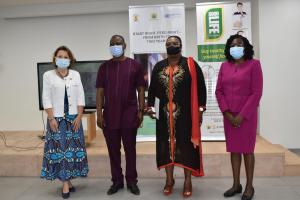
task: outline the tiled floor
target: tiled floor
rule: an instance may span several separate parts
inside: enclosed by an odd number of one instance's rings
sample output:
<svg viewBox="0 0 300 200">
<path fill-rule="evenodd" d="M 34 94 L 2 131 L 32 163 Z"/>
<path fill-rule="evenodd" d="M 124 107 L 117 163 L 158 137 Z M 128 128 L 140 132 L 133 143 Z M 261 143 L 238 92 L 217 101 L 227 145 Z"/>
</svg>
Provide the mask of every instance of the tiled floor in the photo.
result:
<svg viewBox="0 0 300 200">
<path fill-rule="evenodd" d="M 70 199 L 94 200 L 119 199 L 125 200 L 134 199 L 150 200 L 163 199 L 183 199 L 181 195 L 183 182 L 183 179 L 176 179 L 174 193 L 169 197 L 163 196 L 161 191 L 164 183 L 164 179 L 143 179 L 139 180 L 139 184 L 141 191 L 141 196 L 134 196 L 125 189 L 112 196 L 107 196 L 106 191 L 110 185 L 110 180 L 106 179 L 100 179 L 88 178 L 86 179 L 76 179 L 73 183 L 76 187 L 77 191 L 76 193 L 72 193 Z M 11 177 L 0 177 L 0 200 L 42 200 L 61 199 L 60 195 L 61 189 L 61 184 L 58 180 L 52 182 L 41 180 L 37 178 Z M 269 200 L 300 200 L 300 177 L 277 177 L 275 178 L 255 178 L 255 195 L 254 199 Z M 231 178 L 195 178 L 193 181 L 193 195 L 191 200 L 212 200 L 225 199 L 222 195 L 225 190 L 230 186 L 232 182 Z M 242 197 L 238 195 L 230 199 L 236 200 Z M 244 183 L 245 179 L 242 179 L 242 183 Z"/>
</svg>

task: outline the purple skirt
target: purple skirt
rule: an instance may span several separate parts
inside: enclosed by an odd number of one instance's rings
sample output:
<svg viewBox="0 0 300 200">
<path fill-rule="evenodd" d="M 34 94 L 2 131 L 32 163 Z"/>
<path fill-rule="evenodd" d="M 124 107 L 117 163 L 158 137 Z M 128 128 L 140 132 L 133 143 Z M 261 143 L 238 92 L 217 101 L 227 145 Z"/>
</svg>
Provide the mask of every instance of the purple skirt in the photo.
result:
<svg viewBox="0 0 300 200">
<path fill-rule="evenodd" d="M 253 153 L 254 151 L 256 141 L 257 125 L 257 110 L 256 113 L 255 111 L 250 119 L 244 119 L 240 127 L 236 128 L 232 126 L 230 122 L 226 119 L 224 117 L 224 127 L 226 142 L 226 146 L 227 152 L 238 153 Z M 235 115 L 238 113 L 232 113 Z"/>
</svg>

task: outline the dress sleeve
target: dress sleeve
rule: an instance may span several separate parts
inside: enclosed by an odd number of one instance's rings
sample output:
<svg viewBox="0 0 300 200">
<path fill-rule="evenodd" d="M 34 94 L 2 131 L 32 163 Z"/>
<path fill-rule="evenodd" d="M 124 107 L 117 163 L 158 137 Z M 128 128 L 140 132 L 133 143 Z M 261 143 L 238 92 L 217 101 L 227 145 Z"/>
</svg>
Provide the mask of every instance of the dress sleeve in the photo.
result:
<svg viewBox="0 0 300 200">
<path fill-rule="evenodd" d="M 225 98 L 224 91 L 223 83 L 222 81 L 224 64 L 222 62 L 218 76 L 218 78 L 216 88 L 215 94 L 219 105 L 219 107 L 222 113 L 223 113 L 229 109 L 229 107 L 227 103 Z"/>
<path fill-rule="evenodd" d="M 249 119 L 254 112 L 257 108 L 262 95 L 263 87 L 263 76 L 260 62 L 258 60 L 253 66 L 251 73 L 251 90 L 252 92 L 248 99 L 244 105 L 240 113 L 239 114 L 243 117 L 247 119 Z"/>
<path fill-rule="evenodd" d="M 44 72 L 43 79 L 43 91 L 42 95 L 43 105 L 44 109 L 52 108 L 52 104 L 51 91 L 51 85 L 49 77 L 50 74 L 46 72 L 45 74 Z"/>
<path fill-rule="evenodd" d="M 198 92 L 197 90 L 198 94 L 198 103 L 199 107 L 205 107 L 206 105 L 207 98 L 207 94 L 205 82 L 204 76 L 202 71 L 200 67 L 197 63 L 198 62 L 194 61 L 197 74 L 197 86 Z"/>
<path fill-rule="evenodd" d="M 77 75 L 78 87 L 78 94 L 77 98 L 78 97 L 77 101 L 77 105 L 80 106 L 85 106 L 85 98 L 84 91 L 81 79 L 79 72 Z"/>
<path fill-rule="evenodd" d="M 149 85 L 148 93 L 148 97 L 147 106 L 150 107 L 154 107 L 155 101 L 155 97 L 157 97 L 157 92 L 156 94 L 157 88 L 157 80 L 158 80 L 157 76 L 157 72 L 158 64 L 156 64 L 153 69 L 151 76 L 150 87 Z"/>
</svg>

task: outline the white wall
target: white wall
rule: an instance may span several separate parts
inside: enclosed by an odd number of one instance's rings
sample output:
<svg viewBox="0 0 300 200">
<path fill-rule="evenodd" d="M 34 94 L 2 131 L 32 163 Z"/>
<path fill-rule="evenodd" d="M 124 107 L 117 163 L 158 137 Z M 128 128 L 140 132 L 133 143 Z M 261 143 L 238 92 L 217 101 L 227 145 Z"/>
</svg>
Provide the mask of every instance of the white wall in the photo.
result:
<svg viewBox="0 0 300 200">
<path fill-rule="evenodd" d="M 264 77 L 264 91 L 261 106 L 261 134 L 274 143 L 278 143 L 290 148 L 300 148 L 300 131 L 299 127 L 300 111 L 300 90 L 298 86 L 300 78 L 300 66 L 299 62 L 300 54 L 300 10 L 300 0 L 271 0 L 273 1 L 259 0 L 259 31 L 260 57 L 263 69 Z"/>
<path fill-rule="evenodd" d="M 37 67 L 36 62 L 46 62 L 51 61 L 54 50 L 61 45 L 67 45 L 73 52 L 77 60 L 88 60 L 109 59 L 110 55 L 108 51 L 109 38 L 114 34 L 122 34 L 128 42 L 127 47 L 129 51 L 129 31 L 128 6 L 115 8 L 118 12 L 109 13 L 103 12 L 103 7 L 99 10 L 100 14 L 69 15 L 71 11 L 67 12 L 67 16 L 47 17 L 28 17 L 22 18 L 22 16 L 37 16 L 42 15 L 40 11 L 35 13 L 33 7 L 36 9 L 47 10 L 47 5 L 19 7 L 12 7 L 0 10 L 0 91 L 1 96 L 0 111 L 0 131 L 21 130 L 42 130 L 43 128 L 41 113 L 38 109 Z M 195 9 L 187 9 L 186 18 L 186 32 L 193 37 L 188 37 L 187 44 L 187 55 L 196 56 L 196 16 Z M 78 10 L 75 4 L 73 10 Z M 64 15 L 62 11 L 57 15 Z M 53 10 L 55 5 L 50 5 Z M 55 6 L 60 10 L 60 5 Z M 1 19 L 1 16 L 9 19 Z"/>
<path fill-rule="evenodd" d="M 1 93 L 0 114 L 0 130 L 40 130 L 43 128 L 41 118 L 41 113 L 38 109 L 37 76 L 37 68 L 36 63 L 51 61 L 54 50 L 59 46 L 63 44 L 68 46 L 73 52 L 78 60 L 86 60 L 105 59 L 109 58 L 109 53 L 107 49 L 109 42 L 110 36 L 117 33 L 123 35 L 128 38 L 128 13 L 115 13 L 110 14 L 83 16 L 40 18 L 19 19 L 11 20 L 1 20 L 0 25 L 1 34 L 0 39 L 0 89 Z"/>
<path fill-rule="evenodd" d="M 105 11 L 106 1 L 84 5 L 72 4 L 65 14 L 71 16 L 64 16 L 64 9 L 59 5 L 48 5 L 5 8 L 0 8 L 0 116 L 0 130 L 42 130 L 41 113 L 38 109 L 37 76 L 36 63 L 50 61 L 54 50 L 60 45 L 64 44 L 70 47 L 78 60 L 85 60 L 106 59 L 110 57 L 107 48 L 110 36 L 117 33 L 123 35 L 128 40 L 128 10 L 129 0 L 110 1 L 117 7 L 110 7 Z M 300 54 L 299 45 L 300 25 L 299 21 L 300 17 L 300 1 L 294 0 L 279 1 L 252 0 L 252 19 L 253 41 L 255 48 L 256 56 L 261 59 L 264 75 L 264 92 L 261 105 L 260 126 L 260 134 L 274 143 L 278 143 L 290 148 L 300 148 L 300 135 L 297 124 L 300 114 L 299 107 L 294 106 L 300 101 L 300 91 L 296 86 L 296 81 L 300 73 L 300 67 L 296 59 Z M 196 24 L 195 1 L 183 0 L 187 6 L 186 15 L 187 54 L 196 57 Z M 140 4 L 166 3 L 167 1 L 152 0 L 154 1 L 141 0 Z M 44 13 L 58 17 L 45 17 L 23 18 L 21 16 L 40 16 Z M 80 15 L 80 7 L 84 7 L 84 15 Z M 56 12 L 48 12 L 49 8 L 56 10 Z M 98 11 L 90 7 L 99 6 Z M 4 19 L 6 17 L 11 19 Z"/>
</svg>

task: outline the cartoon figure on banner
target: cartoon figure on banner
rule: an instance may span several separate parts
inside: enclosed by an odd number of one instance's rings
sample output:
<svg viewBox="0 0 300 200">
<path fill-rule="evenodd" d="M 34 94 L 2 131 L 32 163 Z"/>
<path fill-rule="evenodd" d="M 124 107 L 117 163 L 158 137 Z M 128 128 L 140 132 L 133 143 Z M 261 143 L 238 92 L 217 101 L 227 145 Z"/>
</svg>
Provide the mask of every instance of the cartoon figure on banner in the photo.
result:
<svg viewBox="0 0 300 200">
<path fill-rule="evenodd" d="M 202 68 L 203 74 L 206 81 L 215 78 L 215 70 L 213 66 L 209 65 L 204 65 Z"/>
<path fill-rule="evenodd" d="M 247 18 L 247 13 L 243 10 L 244 8 L 243 9 L 243 4 L 242 2 L 238 2 L 237 5 L 237 12 L 236 10 L 233 14 L 233 26 L 235 29 L 239 29 L 243 28 L 244 23 L 246 16 Z"/>
</svg>

